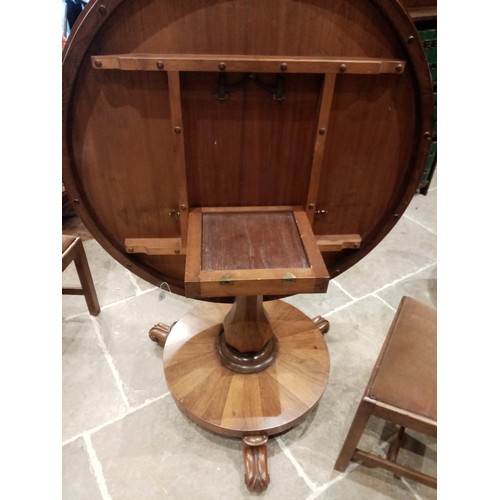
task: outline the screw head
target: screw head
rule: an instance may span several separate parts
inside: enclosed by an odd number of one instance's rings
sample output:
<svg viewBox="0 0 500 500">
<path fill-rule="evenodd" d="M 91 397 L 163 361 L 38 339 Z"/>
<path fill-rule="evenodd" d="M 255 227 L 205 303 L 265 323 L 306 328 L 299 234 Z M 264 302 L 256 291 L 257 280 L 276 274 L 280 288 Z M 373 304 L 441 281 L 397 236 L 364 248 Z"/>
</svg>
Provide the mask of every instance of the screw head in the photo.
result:
<svg viewBox="0 0 500 500">
<path fill-rule="evenodd" d="M 164 67 L 164 63 L 161 61 L 157 61 L 156 65 L 158 69 L 163 69 Z"/>
<path fill-rule="evenodd" d="M 221 71 L 225 71 L 226 68 L 226 64 L 224 62 L 220 62 L 218 66 L 218 69 Z"/>
<path fill-rule="evenodd" d="M 100 4 L 98 8 L 98 10 L 101 15 L 105 15 L 107 12 L 106 6 L 104 4 Z"/>
<path fill-rule="evenodd" d="M 342 72 L 342 73 L 346 71 L 347 69 L 347 65 L 343 63 L 342 63 L 339 68 L 340 72 Z"/>
<path fill-rule="evenodd" d="M 321 128 L 320 127 L 319 132 L 320 135 L 324 135 L 326 133 L 326 129 L 325 128 Z"/>
<path fill-rule="evenodd" d="M 174 132 L 177 134 L 181 133 L 181 127 L 179 126 L 175 126 L 174 128 Z"/>
<path fill-rule="evenodd" d="M 182 204 L 181 206 L 180 204 L 180 209 L 183 211 L 187 210 L 186 209 L 186 205 Z"/>
<path fill-rule="evenodd" d="M 288 68 L 287 63 L 282 63 L 280 66 L 280 70 L 283 72 L 287 71 Z"/>
<path fill-rule="evenodd" d="M 94 66 L 98 68 L 102 67 L 102 61 L 100 60 L 95 60 L 94 62 Z"/>
<path fill-rule="evenodd" d="M 396 68 L 396 72 L 400 72 L 399 73 L 403 71 L 403 66 L 400 62 L 396 67 L 395 70 Z"/>
<path fill-rule="evenodd" d="M 414 42 L 415 38 L 413 35 L 410 35 L 408 38 L 408 43 L 410 43 L 410 44 Z"/>
</svg>

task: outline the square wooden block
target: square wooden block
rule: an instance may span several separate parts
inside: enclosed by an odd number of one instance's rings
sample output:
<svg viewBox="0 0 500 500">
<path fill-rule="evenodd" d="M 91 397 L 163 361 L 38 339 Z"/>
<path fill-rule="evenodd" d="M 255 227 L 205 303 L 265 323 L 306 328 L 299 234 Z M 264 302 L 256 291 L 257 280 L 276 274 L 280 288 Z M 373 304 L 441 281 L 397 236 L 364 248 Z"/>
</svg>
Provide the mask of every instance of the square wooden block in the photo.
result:
<svg viewBox="0 0 500 500">
<path fill-rule="evenodd" d="M 325 292 L 330 278 L 304 210 L 300 207 L 228 207 L 224 208 L 196 208 L 189 214 L 185 282 L 187 296 L 195 298 L 224 297 L 243 295 L 290 295 L 300 293 L 314 293 Z"/>
</svg>

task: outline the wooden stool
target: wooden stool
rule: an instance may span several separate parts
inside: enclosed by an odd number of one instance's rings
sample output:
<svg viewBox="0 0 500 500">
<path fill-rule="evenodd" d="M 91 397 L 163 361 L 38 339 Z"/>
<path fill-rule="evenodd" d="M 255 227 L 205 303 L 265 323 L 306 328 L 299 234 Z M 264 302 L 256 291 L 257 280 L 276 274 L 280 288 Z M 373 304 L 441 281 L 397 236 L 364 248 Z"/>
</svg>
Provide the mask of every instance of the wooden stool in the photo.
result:
<svg viewBox="0 0 500 500">
<path fill-rule="evenodd" d="M 435 310 L 409 297 L 403 297 L 368 383 L 334 468 L 343 473 L 351 460 L 360 460 L 368 464 L 384 468 L 398 475 L 410 478 L 432 487 L 437 487 L 437 479 L 405 466 L 396 463 L 397 456 L 404 434 L 405 426 L 432 436 L 437 436 L 437 423 L 436 372 L 437 368 L 436 347 L 437 318 Z M 386 459 L 356 448 L 370 416 L 376 416 L 402 426 L 396 440 L 390 448 Z"/>
<path fill-rule="evenodd" d="M 87 305 L 90 314 L 96 316 L 100 313 L 100 307 L 89 266 L 81 238 L 67 235 L 62 235 L 62 272 L 66 269 L 70 263 L 74 261 L 78 275 L 81 284 L 81 288 L 62 288 L 62 293 L 72 295 L 84 295 Z"/>
</svg>

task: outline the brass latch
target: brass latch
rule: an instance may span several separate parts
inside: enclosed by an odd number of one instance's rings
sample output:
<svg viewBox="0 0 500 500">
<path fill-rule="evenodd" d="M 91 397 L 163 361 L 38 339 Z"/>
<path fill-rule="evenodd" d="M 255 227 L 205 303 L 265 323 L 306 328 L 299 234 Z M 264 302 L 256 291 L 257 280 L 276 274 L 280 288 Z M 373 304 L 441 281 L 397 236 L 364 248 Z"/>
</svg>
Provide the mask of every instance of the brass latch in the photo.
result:
<svg viewBox="0 0 500 500">
<path fill-rule="evenodd" d="M 285 283 L 295 283 L 296 281 L 296 277 L 293 273 L 289 272 L 287 272 L 283 275 L 282 280 Z"/>
<path fill-rule="evenodd" d="M 220 282 L 221 285 L 234 285 L 234 280 L 231 276 L 230 274 L 226 274 L 221 277 Z"/>
</svg>

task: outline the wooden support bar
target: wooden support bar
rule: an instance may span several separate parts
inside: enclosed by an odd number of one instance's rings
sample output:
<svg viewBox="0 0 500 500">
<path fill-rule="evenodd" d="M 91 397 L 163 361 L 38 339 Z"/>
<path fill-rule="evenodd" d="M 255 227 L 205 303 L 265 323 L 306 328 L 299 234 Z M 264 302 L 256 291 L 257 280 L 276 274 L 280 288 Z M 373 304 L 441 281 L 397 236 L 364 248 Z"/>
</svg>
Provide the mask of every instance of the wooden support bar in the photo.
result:
<svg viewBox="0 0 500 500">
<path fill-rule="evenodd" d="M 62 293 L 68 295 L 84 295 L 83 289 L 79 288 L 65 288 L 63 287 L 62 289 Z"/>
<path fill-rule="evenodd" d="M 109 70 L 148 71 L 157 71 L 178 72 L 182 71 L 215 72 L 223 71 L 227 72 L 290 73 L 333 73 L 358 74 L 403 73 L 406 61 L 400 60 L 369 58 L 315 57 L 293 56 L 274 56 L 214 54 L 115 54 L 113 55 L 99 55 L 91 56 L 92 64 L 95 69 Z"/>
<path fill-rule="evenodd" d="M 185 255 L 186 251 L 185 246 L 183 246 L 181 238 L 127 238 L 125 241 L 125 248 L 128 253 L 143 253 L 149 255 Z"/>
<path fill-rule="evenodd" d="M 344 249 L 352 249 L 359 248 L 362 240 L 360 234 L 345 234 L 341 235 L 316 235 L 316 241 L 317 245 L 321 252 L 336 251 L 340 251 Z"/>
<path fill-rule="evenodd" d="M 168 71 L 168 87 L 172 122 L 174 138 L 174 156 L 175 170 L 177 181 L 177 185 L 179 188 L 179 212 L 182 246 L 185 247 L 187 240 L 187 228 L 189 207 L 188 203 L 187 186 L 187 181 L 184 144 L 184 134 L 182 114 L 181 92 L 180 85 L 180 76 L 178 71 Z"/>
<path fill-rule="evenodd" d="M 306 205 L 308 218 L 312 227 L 313 224 L 314 214 L 316 206 L 316 200 L 320 182 L 322 164 L 325 144 L 332 105 L 336 78 L 336 74 L 332 73 L 324 74 L 324 79 L 321 97 L 319 115 L 311 171 Z"/>
<path fill-rule="evenodd" d="M 391 461 L 385 458 L 357 449 L 356 449 L 351 460 L 360 460 L 370 465 L 383 468 L 399 476 L 406 477 L 410 479 L 418 481 L 430 487 L 437 488 L 437 479 L 433 477 L 410 468 Z"/>
<path fill-rule="evenodd" d="M 125 238 L 125 248 L 128 253 L 141 253 L 151 255 L 186 255 L 186 248 L 182 243 L 181 238 Z M 354 234 L 346 234 L 344 235 L 315 235 L 316 243 L 321 252 L 334 251 L 338 251 L 350 248 L 359 248 L 361 241 L 360 235 Z M 211 209 L 206 209 L 209 214 Z"/>
</svg>

